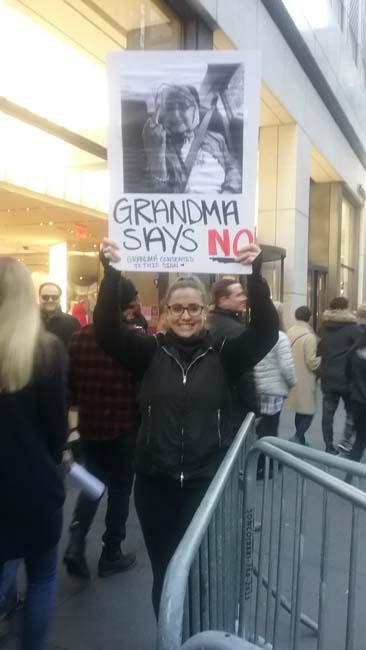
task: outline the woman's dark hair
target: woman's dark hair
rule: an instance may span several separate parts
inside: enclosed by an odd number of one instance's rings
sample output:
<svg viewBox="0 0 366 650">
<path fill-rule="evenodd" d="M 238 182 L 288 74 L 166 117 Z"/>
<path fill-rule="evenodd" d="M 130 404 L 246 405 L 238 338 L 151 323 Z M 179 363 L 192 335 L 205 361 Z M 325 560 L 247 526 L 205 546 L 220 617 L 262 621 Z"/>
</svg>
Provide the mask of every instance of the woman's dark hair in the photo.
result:
<svg viewBox="0 0 366 650">
<path fill-rule="evenodd" d="M 295 318 L 300 321 L 309 322 L 310 319 L 312 315 L 312 313 L 309 307 L 305 306 L 301 306 L 296 309 L 295 314 Z"/>
<path fill-rule="evenodd" d="M 349 306 L 349 302 L 348 299 L 342 296 L 340 296 L 332 299 L 330 303 L 330 309 L 335 310 L 347 310 Z"/>
<path fill-rule="evenodd" d="M 198 277 L 193 275 L 187 276 L 181 276 L 176 279 L 168 288 L 166 295 L 164 299 L 164 305 L 168 305 L 170 301 L 172 295 L 176 290 L 183 289 L 187 288 L 196 290 L 200 292 L 202 296 L 202 301 L 205 307 L 207 304 L 207 296 L 205 288 L 202 282 Z"/>
</svg>

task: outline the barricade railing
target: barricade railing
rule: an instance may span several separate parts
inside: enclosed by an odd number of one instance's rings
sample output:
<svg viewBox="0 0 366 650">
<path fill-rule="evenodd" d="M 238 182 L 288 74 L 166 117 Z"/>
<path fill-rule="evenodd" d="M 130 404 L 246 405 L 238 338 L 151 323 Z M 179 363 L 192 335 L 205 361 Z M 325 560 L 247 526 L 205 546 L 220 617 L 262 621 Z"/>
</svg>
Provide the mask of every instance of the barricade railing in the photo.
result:
<svg viewBox="0 0 366 650">
<path fill-rule="evenodd" d="M 168 568 L 162 595 L 158 628 L 158 650 L 192 650 L 205 647 L 199 634 L 206 630 L 207 650 L 221 650 L 221 646 L 209 645 L 208 631 L 219 630 L 226 632 L 211 640 L 222 644 L 222 650 L 247 650 L 244 640 L 267 650 L 297 650 L 302 649 L 363 650 L 363 645 L 355 644 L 357 572 L 366 577 L 366 556 L 360 566 L 357 550 L 360 511 L 366 511 L 366 493 L 328 473 L 331 468 L 360 477 L 366 476 L 366 468 L 357 463 L 275 438 L 265 438 L 255 443 L 254 417 L 247 416 L 191 523 Z M 332 528 L 335 524 L 335 537 L 342 538 L 341 531 L 349 530 L 348 540 L 341 539 L 342 557 L 333 559 Z M 260 453 L 265 455 L 264 481 L 257 482 L 257 464 Z M 343 574 L 334 589 L 331 583 L 336 572 Z M 314 520 L 311 527 L 307 518 L 309 511 Z M 366 625 L 366 618 L 361 612 L 361 619 Z M 311 612 L 301 613 L 303 606 Z M 366 638 L 366 626 L 361 639 Z"/>
<path fill-rule="evenodd" d="M 212 631 L 200 633 L 191 638 L 182 646 L 181 650 L 260 650 L 260 648 L 249 642 L 224 632 Z"/>
<path fill-rule="evenodd" d="M 244 508 L 245 543 L 242 558 L 242 581 L 239 605 L 239 636 L 268 649 L 297 650 L 301 647 L 338 650 L 355 650 L 364 646 L 355 644 L 355 627 L 356 613 L 361 605 L 356 600 L 358 570 L 365 580 L 365 559 L 358 557 L 359 513 L 366 510 L 366 494 L 318 467 L 331 468 L 360 477 L 366 476 L 366 469 L 358 463 L 274 438 L 264 438 L 255 444 L 248 454 L 245 467 Z M 257 481 L 257 463 L 260 452 L 265 455 L 264 482 L 259 485 Z M 300 622 L 312 629 L 313 636 L 305 636 L 300 633 Z M 311 608 L 312 618 L 301 613 L 303 604 Z M 282 607 L 290 614 L 290 620 L 281 618 Z M 357 620 L 358 627 L 365 617 L 360 613 Z M 364 641 L 366 631 L 359 630 Z M 335 537 L 330 533 L 333 525 Z M 333 538 L 338 544 L 330 544 Z"/>
<path fill-rule="evenodd" d="M 158 650 L 179 650 L 184 642 L 198 633 L 209 630 L 222 630 L 230 634 L 235 634 L 238 615 L 238 606 L 240 590 L 240 571 L 242 542 L 243 484 L 242 480 L 246 455 L 251 447 L 255 438 L 254 416 L 251 414 L 246 417 L 224 459 L 168 567 L 161 600 L 158 627 Z"/>
</svg>

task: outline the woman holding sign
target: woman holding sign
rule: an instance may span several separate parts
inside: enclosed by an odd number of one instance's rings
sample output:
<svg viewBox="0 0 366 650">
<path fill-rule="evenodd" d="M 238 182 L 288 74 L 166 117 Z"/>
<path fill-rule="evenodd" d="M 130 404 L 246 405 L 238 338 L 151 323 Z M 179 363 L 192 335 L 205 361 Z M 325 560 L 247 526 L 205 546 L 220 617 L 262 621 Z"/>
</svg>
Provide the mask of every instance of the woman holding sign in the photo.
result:
<svg viewBox="0 0 366 650">
<path fill-rule="evenodd" d="M 253 272 L 248 278 L 248 297 L 251 310 L 251 319 L 248 329 L 236 338 L 214 344 L 205 326 L 207 303 L 204 287 L 198 278 L 191 276 L 179 277 L 168 290 L 166 319 L 168 331 L 154 336 L 140 336 L 121 323 L 118 310 L 119 272 L 108 264 L 120 262 L 118 245 L 105 239 L 101 248 L 101 258 L 105 268 L 105 273 L 94 314 L 94 323 L 97 340 L 109 355 L 142 377 L 141 396 L 141 410 L 142 420 L 137 442 L 136 459 L 135 503 L 153 570 L 153 605 L 157 617 L 166 568 L 225 454 L 232 440 L 230 385 L 247 370 L 253 368 L 276 343 L 278 336 L 278 317 L 270 298 L 268 286 L 260 274 L 260 249 L 254 244 L 239 250 L 237 261 L 247 265 L 253 263 Z"/>
</svg>

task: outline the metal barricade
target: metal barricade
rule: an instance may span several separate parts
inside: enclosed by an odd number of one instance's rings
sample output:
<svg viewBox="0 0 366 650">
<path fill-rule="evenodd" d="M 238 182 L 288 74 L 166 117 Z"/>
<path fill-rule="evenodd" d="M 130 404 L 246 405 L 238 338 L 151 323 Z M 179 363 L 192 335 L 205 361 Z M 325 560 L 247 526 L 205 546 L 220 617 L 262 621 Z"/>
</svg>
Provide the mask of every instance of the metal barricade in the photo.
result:
<svg viewBox="0 0 366 650">
<path fill-rule="evenodd" d="M 366 468 L 360 464 L 274 438 L 264 438 L 256 443 L 247 456 L 245 471 L 244 510 L 245 541 L 242 568 L 243 579 L 240 600 L 239 635 L 269 650 L 297 650 L 301 649 L 364 650 L 366 627 L 361 608 L 365 595 L 357 600 L 357 592 L 361 592 L 361 584 L 357 582 L 357 574 L 366 582 L 366 557 L 358 557 L 358 535 L 365 535 L 365 527 L 360 531 L 360 513 L 366 510 L 366 494 L 313 464 L 342 471 L 342 478 L 347 471 L 357 477 L 366 477 Z M 256 479 L 257 463 L 260 452 L 265 455 L 265 478 L 260 487 Z M 311 617 L 301 613 L 303 606 L 311 609 Z M 301 628 L 301 623 L 311 629 L 311 635 Z M 356 614 L 358 638 L 355 637 Z M 282 608 L 291 614 L 282 614 Z"/>
<path fill-rule="evenodd" d="M 249 642 L 224 632 L 219 632 L 209 631 L 200 633 L 191 638 L 183 645 L 181 650 L 261 650 Z"/>
<path fill-rule="evenodd" d="M 358 557 L 358 538 L 361 533 L 366 539 L 366 526 L 360 528 L 360 514 L 366 510 L 366 493 L 331 475 L 328 470 L 341 471 L 343 478 L 348 471 L 356 477 L 366 477 L 366 467 L 357 463 L 275 438 L 265 438 L 255 443 L 254 417 L 247 416 L 168 567 L 162 595 L 158 628 L 158 650 L 233 650 L 246 649 L 248 642 L 267 650 L 364 650 L 366 634 L 366 617 L 362 615 L 356 594 L 360 591 L 357 573 L 366 581 L 366 556 Z M 341 540 L 342 557 L 332 558 L 333 549 L 340 554 L 338 546 L 332 544 L 332 525 L 338 538 L 342 530 L 350 533 L 346 540 Z M 257 481 L 257 462 L 260 453 L 265 455 L 264 482 Z M 336 572 L 343 574 L 333 590 L 332 580 Z M 360 641 L 355 640 L 355 620 L 358 624 Z M 313 526 L 309 525 L 309 511 L 315 522 Z M 306 614 L 302 613 L 302 608 L 311 610 Z"/>
<path fill-rule="evenodd" d="M 255 437 L 254 416 L 248 414 L 236 436 L 169 565 L 165 579 L 161 601 L 158 626 L 158 650 L 179 650 L 186 640 L 201 632 L 208 630 L 221 630 L 235 635 L 237 623 L 240 586 L 240 572 L 242 541 L 243 483 L 242 479 L 246 454 L 251 447 Z"/>
</svg>

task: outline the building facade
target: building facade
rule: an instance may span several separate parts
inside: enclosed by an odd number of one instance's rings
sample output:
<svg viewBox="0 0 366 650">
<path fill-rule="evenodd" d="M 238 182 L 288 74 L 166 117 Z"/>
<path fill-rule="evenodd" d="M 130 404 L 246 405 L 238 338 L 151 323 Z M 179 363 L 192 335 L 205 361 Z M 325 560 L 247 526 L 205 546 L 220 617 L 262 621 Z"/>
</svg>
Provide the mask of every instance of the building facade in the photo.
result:
<svg viewBox="0 0 366 650">
<path fill-rule="evenodd" d="M 258 169 L 257 233 L 265 252 L 264 271 L 271 285 L 273 297 L 284 300 L 288 323 L 298 305 L 310 303 L 316 320 L 333 295 L 347 295 L 353 308 L 366 298 L 364 275 L 365 239 L 364 217 L 366 146 L 366 0 L 141 0 L 54 0 L 48 4 L 38 0 L 0 0 L 0 40 L 6 65 L 0 83 L 0 254 L 11 254 L 23 259 L 33 271 L 36 282 L 54 274 L 69 290 L 69 299 L 87 294 L 94 299 L 98 274 L 97 245 L 107 230 L 108 191 L 106 161 L 107 101 L 105 62 L 107 51 L 123 49 L 253 49 L 261 51 L 262 67 Z M 144 306 L 156 309 L 167 280 L 166 276 L 134 274 Z M 56 270 L 49 268 L 57 258 Z"/>
</svg>

